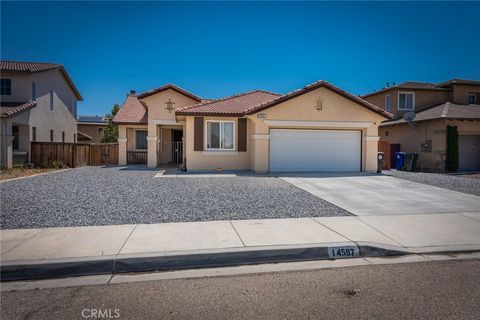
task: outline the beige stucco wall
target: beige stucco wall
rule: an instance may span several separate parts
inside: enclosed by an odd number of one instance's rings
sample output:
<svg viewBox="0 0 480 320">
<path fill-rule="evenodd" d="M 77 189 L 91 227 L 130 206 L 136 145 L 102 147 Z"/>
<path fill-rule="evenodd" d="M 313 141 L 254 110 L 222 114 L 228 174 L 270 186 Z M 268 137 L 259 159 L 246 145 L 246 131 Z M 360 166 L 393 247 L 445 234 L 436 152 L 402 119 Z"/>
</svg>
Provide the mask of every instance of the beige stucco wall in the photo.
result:
<svg viewBox="0 0 480 320">
<path fill-rule="evenodd" d="M 218 120 L 235 121 L 234 130 L 235 130 L 234 139 L 234 151 L 194 151 L 194 117 L 186 117 L 186 135 L 184 135 L 186 152 L 187 170 L 214 170 L 218 169 L 229 170 L 246 170 L 250 169 L 250 139 L 247 139 L 247 152 L 238 152 L 237 149 L 237 140 L 236 142 L 238 118 L 226 117 L 205 117 L 203 121 L 212 120 Z M 247 133 L 250 128 L 250 122 L 247 125 Z M 206 125 L 204 122 L 204 139 L 205 137 L 205 133 Z"/>
<path fill-rule="evenodd" d="M 179 108 L 199 102 L 176 91 L 171 89 L 167 89 L 154 95 L 141 99 L 147 106 L 148 110 L 148 167 L 156 167 L 158 163 L 157 154 L 157 148 L 160 143 L 158 133 L 159 133 L 158 124 L 155 123 L 156 120 L 166 120 L 175 121 L 175 113 L 173 110 L 170 112 L 164 108 L 168 107 L 165 103 L 170 100 L 175 103 L 172 107 Z"/>
<path fill-rule="evenodd" d="M 264 172 L 269 170 L 269 134 L 271 128 L 283 128 L 356 130 L 362 131 L 362 171 L 375 171 L 377 166 L 378 124 L 385 118 L 327 89 L 320 88 L 265 110 L 258 112 L 265 115 L 265 118 L 257 118 L 256 114 L 248 116 L 247 127 L 248 125 L 247 152 L 223 152 L 219 153 L 199 151 L 193 151 L 194 117 L 187 117 L 186 133 L 187 141 L 187 170 L 208 170 L 220 168 L 225 169 L 251 169 L 258 172 Z M 270 126 L 264 121 L 268 120 L 303 121 L 307 126 L 298 127 L 287 124 Z M 237 120 L 237 118 L 204 117 L 204 121 L 212 119 Z M 319 111 L 316 108 L 318 98 L 322 100 L 323 110 Z M 313 124 L 312 121 L 323 122 L 320 124 Z M 362 123 L 363 127 L 357 127 L 357 123 Z"/>
<path fill-rule="evenodd" d="M 78 123 L 77 128 L 78 131 L 86 134 L 93 138 L 91 141 L 87 141 L 90 143 L 101 143 L 102 135 L 98 133 L 98 129 L 105 129 L 106 125 L 86 124 L 84 124 Z"/>
<path fill-rule="evenodd" d="M 453 102 L 459 104 L 468 104 L 468 94 L 471 93 L 475 93 L 479 95 L 480 95 L 480 86 L 464 85 L 454 85 L 453 88 Z"/>
<path fill-rule="evenodd" d="M 383 126 L 379 128 L 379 133 L 382 141 L 387 141 L 392 144 L 400 143 L 402 152 L 411 152 L 420 154 L 416 165 L 418 170 L 435 171 L 443 171 L 445 167 L 446 141 L 446 125 L 457 126 L 459 135 L 480 135 L 480 128 L 479 121 L 471 121 L 449 120 L 439 119 L 417 123 L 416 128 L 412 128 L 407 124 L 388 126 Z M 428 140 L 432 140 L 432 152 L 421 152 L 421 144 Z"/>
</svg>

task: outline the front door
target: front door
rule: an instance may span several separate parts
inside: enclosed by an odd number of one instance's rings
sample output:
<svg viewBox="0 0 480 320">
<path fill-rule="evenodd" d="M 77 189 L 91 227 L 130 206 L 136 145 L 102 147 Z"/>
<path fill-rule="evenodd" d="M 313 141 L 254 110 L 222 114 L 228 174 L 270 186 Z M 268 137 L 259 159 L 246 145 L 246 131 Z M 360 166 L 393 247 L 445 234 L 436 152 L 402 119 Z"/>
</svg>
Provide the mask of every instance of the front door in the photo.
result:
<svg viewBox="0 0 480 320">
<path fill-rule="evenodd" d="M 172 130 L 172 163 L 174 164 L 178 164 L 178 165 L 183 163 L 183 131 L 181 130 Z"/>
</svg>

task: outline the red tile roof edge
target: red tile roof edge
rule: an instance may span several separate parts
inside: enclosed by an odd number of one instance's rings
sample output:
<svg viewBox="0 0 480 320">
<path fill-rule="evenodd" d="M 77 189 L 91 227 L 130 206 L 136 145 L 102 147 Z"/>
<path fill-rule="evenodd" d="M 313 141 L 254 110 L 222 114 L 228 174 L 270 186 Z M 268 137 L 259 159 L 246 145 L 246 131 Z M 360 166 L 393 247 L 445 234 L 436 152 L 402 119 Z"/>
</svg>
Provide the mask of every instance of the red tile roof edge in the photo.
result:
<svg viewBox="0 0 480 320">
<path fill-rule="evenodd" d="M 19 113 L 27 110 L 32 108 L 36 106 L 36 101 L 29 101 L 31 102 L 19 103 L 18 105 L 14 106 L 5 106 L 5 105 L 0 107 L 0 117 L 5 118 L 10 117 Z M 10 109 L 4 111 L 3 107 L 9 108 Z M 10 104 L 5 102 L 4 102 L 4 104 Z"/>
<path fill-rule="evenodd" d="M 191 93 L 186 90 L 171 83 L 169 83 L 156 88 L 139 94 L 136 96 L 140 99 L 142 99 L 155 94 L 166 90 L 171 89 L 178 92 L 179 93 L 189 97 L 193 99 L 193 100 L 202 101 L 202 98 Z"/>
</svg>

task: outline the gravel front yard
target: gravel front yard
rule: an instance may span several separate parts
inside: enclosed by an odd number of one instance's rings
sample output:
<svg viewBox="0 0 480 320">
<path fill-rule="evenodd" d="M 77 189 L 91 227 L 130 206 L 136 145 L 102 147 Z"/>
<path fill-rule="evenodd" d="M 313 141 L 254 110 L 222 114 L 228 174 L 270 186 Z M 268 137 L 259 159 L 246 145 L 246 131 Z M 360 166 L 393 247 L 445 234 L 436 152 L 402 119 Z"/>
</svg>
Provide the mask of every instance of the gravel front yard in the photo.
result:
<svg viewBox="0 0 480 320">
<path fill-rule="evenodd" d="M 397 178 L 439 187 L 452 190 L 470 194 L 480 196 L 480 179 L 467 176 L 462 176 L 443 174 L 432 173 L 414 172 L 408 172 L 392 170 L 393 171 L 385 172 L 385 174 L 391 175 Z"/>
<path fill-rule="evenodd" d="M 229 178 L 154 178 L 156 171 L 137 168 L 121 168 L 83 167 L 63 172 L 1 183 L 1 229 L 56 227 L 174 222 L 243 219 L 294 218 L 300 217 L 345 216 L 348 212 L 277 178 L 248 176 Z"/>
</svg>

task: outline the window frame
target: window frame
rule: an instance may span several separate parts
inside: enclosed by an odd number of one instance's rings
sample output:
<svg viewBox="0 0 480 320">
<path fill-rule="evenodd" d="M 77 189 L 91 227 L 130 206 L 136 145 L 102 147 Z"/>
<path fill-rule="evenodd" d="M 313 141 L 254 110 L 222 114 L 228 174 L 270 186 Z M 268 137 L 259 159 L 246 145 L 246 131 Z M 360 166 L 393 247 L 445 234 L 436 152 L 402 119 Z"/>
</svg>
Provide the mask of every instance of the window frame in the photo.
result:
<svg viewBox="0 0 480 320">
<path fill-rule="evenodd" d="M 144 151 L 148 150 L 148 139 L 147 141 L 148 135 L 148 129 L 135 129 L 135 150 L 140 151 Z M 145 148 L 146 149 L 139 149 L 137 143 L 137 132 L 140 132 L 138 131 L 146 132 L 145 143 L 146 143 Z"/>
<path fill-rule="evenodd" d="M 31 93 L 32 101 L 36 101 L 37 97 L 36 82 L 32 81 L 31 86 Z"/>
<path fill-rule="evenodd" d="M 104 127 L 100 127 L 98 128 L 97 129 L 97 135 L 102 135 L 104 131 L 105 128 Z"/>
<path fill-rule="evenodd" d="M 236 121 L 230 120 L 207 120 L 205 121 L 204 136 L 204 149 L 208 151 L 236 151 Z M 233 147 L 231 148 L 209 148 L 208 145 L 208 124 L 209 122 L 214 123 L 220 123 L 220 129 L 219 134 L 220 132 L 219 138 L 220 144 L 221 146 L 222 136 L 222 124 L 225 123 L 232 123 L 233 129 L 232 127 L 233 132 L 232 136 L 233 140 Z"/>
<path fill-rule="evenodd" d="M 478 103 L 477 99 L 479 94 L 475 93 L 468 93 L 468 104 L 471 105 L 477 105 Z M 473 97 L 474 102 L 472 103 L 470 103 L 470 97 Z"/>
<path fill-rule="evenodd" d="M 2 80 L 8 80 L 10 83 L 10 93 L 8 94 L 1 94 L 1 90 L 0 93 L 0 95 L 3 96 L 12 96 L 12 78 L 8 78 L 4 77 L 6 78 L 1 78 L 0 82 Z"/>
<path fill-rule="evenodd" d="M 401 91 L 402 92 L 398 92 L 397 106 L 397 110 L 402 111 L 414 111 L 415 109 L 415 92 L 411 92 Z M 401 108 L 400 103 L 400 95 L 412 95 L 412 108 L 405 108 L 407 107 Z M 407 101 L 406 97 L 405 99 L 405 103 Z"/>
<path fill-rule="evenodd" d="M 50 111 L 53 111 L 54 109 L 54 96 L 53 92 L 54 94 L 53 90 L 50 90 L 49 95 L 49 101 L 50 107 Z"/>
<path fill-rule="evenodd" d="M 37 130 L 35 129 L 38 129 L 34 126 L 32 126 L 32 142 L 36 142 L 37 138 Z"/>
<path fill-rule="evenodd" d="M 387 94 L 389 95 L 385 95 L 385 102 L 384 100 L 385 107 L 385 111 L 390 112 L 392 111 L 392 103 L 391 94 Z M 390 102 L 388 108 L 387 107 L 387 97 L 389 101 Z"/>
</svg>

